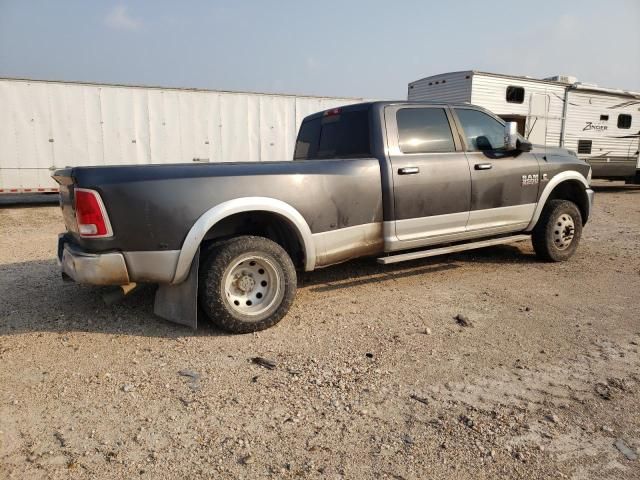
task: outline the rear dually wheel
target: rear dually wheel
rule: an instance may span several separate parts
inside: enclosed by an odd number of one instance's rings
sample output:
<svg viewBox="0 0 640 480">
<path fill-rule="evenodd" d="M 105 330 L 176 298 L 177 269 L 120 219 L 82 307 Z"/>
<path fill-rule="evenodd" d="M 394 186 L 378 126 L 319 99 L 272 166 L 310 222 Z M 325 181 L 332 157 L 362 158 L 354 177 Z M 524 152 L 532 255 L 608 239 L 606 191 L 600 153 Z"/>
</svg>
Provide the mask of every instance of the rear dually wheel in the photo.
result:
<svg viewBox="0 0 640 480">
<path fill-rule="evenodd" d="M 207 254 L 200 268 L 199 302 L 204 312 L 212 322 L 223 329 L 233 333 L 246 333 L 266 329 L 276 324 L 286 315 L 295 297 L 297 280 L 294 265 L 288 254 L 280 245 L 266 238 L 253 236 L 241 236 L 215 244 Z"/>
</svg>

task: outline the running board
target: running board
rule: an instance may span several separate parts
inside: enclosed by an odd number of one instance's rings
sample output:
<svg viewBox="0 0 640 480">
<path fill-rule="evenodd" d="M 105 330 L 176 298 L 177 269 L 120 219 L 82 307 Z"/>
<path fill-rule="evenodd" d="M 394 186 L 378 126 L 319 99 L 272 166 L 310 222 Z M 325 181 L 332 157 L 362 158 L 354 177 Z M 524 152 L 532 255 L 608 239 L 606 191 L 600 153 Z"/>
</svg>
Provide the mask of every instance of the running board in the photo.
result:
<svg viewBox="0 0 640 480">
<path fill-rule="evenodd" d="M 525 234 L 490 239 L 444 247 L 387 256 L 378 258 L 377 262 L 381 264 L 390 264 L 417 259 L 452 253 L 492 246 L 518 242 L 530 239 L 530 235 L 523 235 Z"/>
</svg>

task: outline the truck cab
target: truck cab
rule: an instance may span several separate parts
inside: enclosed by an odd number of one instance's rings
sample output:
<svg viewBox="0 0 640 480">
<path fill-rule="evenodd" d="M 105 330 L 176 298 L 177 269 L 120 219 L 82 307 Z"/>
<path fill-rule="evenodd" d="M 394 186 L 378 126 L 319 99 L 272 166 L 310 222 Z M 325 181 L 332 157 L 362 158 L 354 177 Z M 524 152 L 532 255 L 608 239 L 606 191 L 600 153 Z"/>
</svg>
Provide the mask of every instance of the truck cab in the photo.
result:
<svg viewBox="0 0 640 480">
<path fill-rule="evenodd" d="M 542 193 L 552 180 L 589 177 L 590 167 L 570 153 L 557 148 L 535 148 L 515 131 L 515 124 L 511 124 L 511 145 L 505 144 L 505 130 L 507 123 L 487 110 L 468 104 L 446 104 L 422 102 L 376 102 L 328 110 L 306 118 L 300 128 L 294 156 L 294 160 L 375 157 L 380 161 L 382 191 L 384 251 L 388 253 L 445 243 L 532 230 L 540 213 L 538 208 Z M 589 192 L 576 195 L 575 199 L 585 222 L 589 214 Z"/>
</svg>

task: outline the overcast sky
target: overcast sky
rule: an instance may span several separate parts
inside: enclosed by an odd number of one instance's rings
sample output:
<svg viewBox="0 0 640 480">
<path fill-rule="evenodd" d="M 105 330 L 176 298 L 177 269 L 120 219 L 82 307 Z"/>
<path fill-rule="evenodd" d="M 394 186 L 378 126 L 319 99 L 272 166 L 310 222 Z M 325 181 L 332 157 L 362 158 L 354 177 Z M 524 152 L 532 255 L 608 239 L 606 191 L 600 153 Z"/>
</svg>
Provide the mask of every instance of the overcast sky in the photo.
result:
<svg viewBox="0 0 640 480">
<path fill-rule="evenodd" d="M 254 91 L 377 98 L 405 98 L 408 81 L 447 71 L 472 69 L 538 77 L 562 73 L 574 75 L 581 81 L 640 91 L 640 0 L 517 1 L 451 1 L 304 0 L 206 1 L 28 1 L 0 0 L 0 76 L 5 76 Z"/>
</svg>

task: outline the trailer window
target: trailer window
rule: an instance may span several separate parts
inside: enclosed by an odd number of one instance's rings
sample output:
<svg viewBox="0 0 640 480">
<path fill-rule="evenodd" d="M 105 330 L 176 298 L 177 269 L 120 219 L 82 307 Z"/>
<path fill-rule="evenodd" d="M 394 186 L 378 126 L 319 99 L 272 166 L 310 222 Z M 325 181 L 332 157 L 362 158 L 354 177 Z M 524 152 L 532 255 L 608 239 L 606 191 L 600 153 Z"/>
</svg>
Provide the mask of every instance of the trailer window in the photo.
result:
<svg viewBox="0 0 640 480">
<path fill-rule="evenodd" d="M 326 159 L 335 158 L 362 158 L 371 156 L 369 133 L 368 111 L 363 110 L 331 114 L 304 121 L 301 126 L 297 140 L 294 155 L 294 160 Z"/>
<path fill-rule="evenodd" d="M 446 113 L 443 108 L 405 108 L 398 110 L 396 116 L 398 131 L 398 138 L 400 150 L 404 153 L 417 153 L 450 152 L 455 151 L 452 133 Z"/>
<path fill-rule="evenodd" d="M 609 119 L 609 115 L 602 114 L 601 116 L 600 114 L 600 121 L 608 121 Z"/>
<path fill-rule="evenodd" d="M 627 114 L 619 114 L 618 117 L 617 123 L 617 127 L 621 129 L 629 129 L 631 126 L 632 120 L 632 116 Z"/>
<path fill-rule="evenodd" d="M 591 154 L 592 146 L 592 140 L 579 140 L 578 142 L 578 146 L 577 153 L 580 154 Z"/>
<path fill-rule="evenodd" d="M 509 103 L 516 103 L 521 104 L 524 102 L 525 92 L 524 87 L 512 86 L 508 86 L 506 92 L 506 101 Z"/>
</svg>

